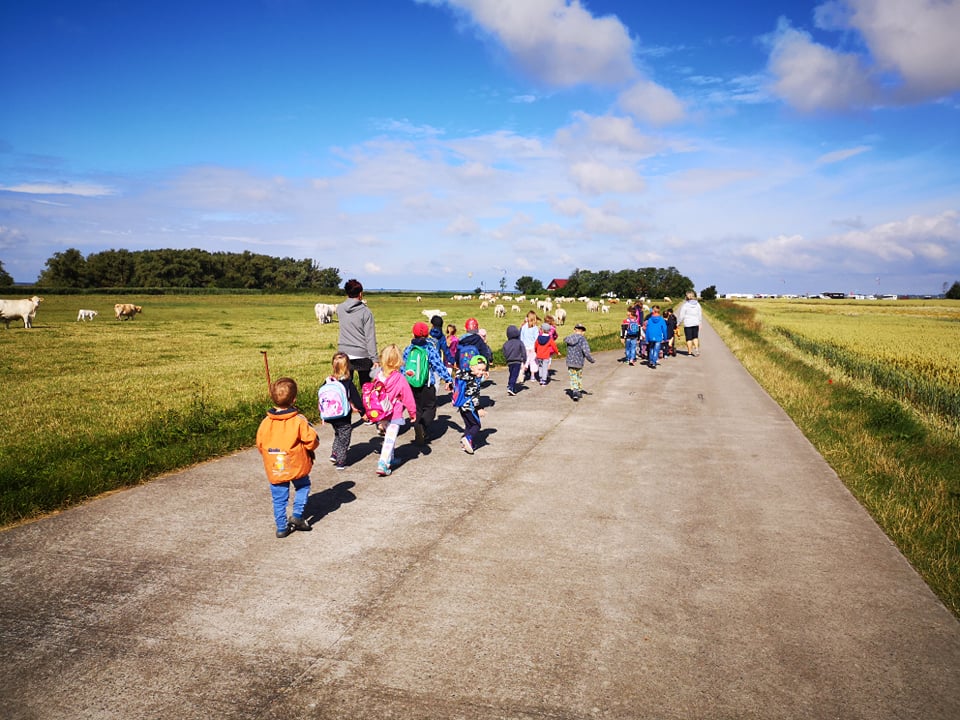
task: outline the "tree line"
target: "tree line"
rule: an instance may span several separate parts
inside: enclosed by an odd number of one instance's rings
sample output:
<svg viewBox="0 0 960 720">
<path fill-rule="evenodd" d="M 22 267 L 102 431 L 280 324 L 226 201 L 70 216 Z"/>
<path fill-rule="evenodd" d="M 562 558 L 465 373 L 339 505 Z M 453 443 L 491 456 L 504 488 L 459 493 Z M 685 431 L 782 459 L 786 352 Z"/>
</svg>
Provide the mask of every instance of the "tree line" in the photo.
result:
<svg viewBox="0 0 960 720">
<path fill-rule="evenodd" d="M 577 297 L 581 296 L 594 297 L 610 294 L 624 298 L 647 297 L 653 298 L 680 297 L 688 290 L 694 289 L 694 283 L 672 266 L 668 268 L 647 267 L 633 270 L 625 269 L 616 271 L 604 270 L 596 271 L 577 269 L 567 278 L 567 283 L 560 292 L 566 296 Z M 537 294 L 545 291 L 542 282 L 529 276 L 523 276 L 516 281 L 516 289 L 523 294 Z"/>
<path fill-rule="evenodd" d="M 341 284 L 339 269 L 321 267 L 311 259 L 280 258 L 248 252 L 211 252 L 199 249 L 172 249 L 133 251 L 121 249 L 91 253 L 85 258 L 79 250 L 72 248 L 49 257 L 36 283 L 40 287 L 63 288 L 211 288 L 265 290 L 269 291 L 311 289 L 323 292 L 337 292 Z"/>
</svg>

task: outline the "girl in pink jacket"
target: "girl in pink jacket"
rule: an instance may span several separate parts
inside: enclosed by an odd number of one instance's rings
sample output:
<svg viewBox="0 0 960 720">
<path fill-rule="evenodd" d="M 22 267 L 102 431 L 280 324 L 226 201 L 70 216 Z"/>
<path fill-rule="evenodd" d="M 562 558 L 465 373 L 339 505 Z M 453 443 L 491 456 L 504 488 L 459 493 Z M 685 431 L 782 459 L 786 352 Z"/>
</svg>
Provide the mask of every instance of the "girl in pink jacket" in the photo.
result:
<svg viewBox="0 0 960 720">
<path fill-rule="evenodd" d="M 386 396 L 392 405 L 392 409 L 388 417 L 381 422 L 388 423 L 384 436 L 382 448 L 377 468 L 377 476 L 389 476 L 392 471 L 391 465 L 396 440 L 400 429 L 404 422 L 404 409 L 412 422 L 416 420 L 416 405 L 412 391 L 401 369 L 402 365 L 402 353 L 395 343 L 384 348 L 380 355 L 380 371 L 377 377 L 385 386 Z"/>
</svg>

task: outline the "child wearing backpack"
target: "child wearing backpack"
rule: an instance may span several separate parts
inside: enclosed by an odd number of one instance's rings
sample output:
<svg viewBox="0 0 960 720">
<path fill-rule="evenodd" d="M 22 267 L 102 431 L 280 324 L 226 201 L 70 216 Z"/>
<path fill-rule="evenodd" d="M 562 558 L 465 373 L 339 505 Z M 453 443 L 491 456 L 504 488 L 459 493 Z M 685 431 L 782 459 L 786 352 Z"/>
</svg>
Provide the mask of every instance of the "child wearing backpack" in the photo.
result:
<svg viewBox="0 0 960 720">
<path fill-rule="evenodd" d="M 328 424 L 333 428 L 334 436 L 330 458 L 330 462 L 334 464 L 335 470 L 341 471 L 345 468 L 347 453 L 351 442 L 352 432 L 352 411 L 362 412 L 362 398 L 355 385 L 351 380 L 352 370 L 348 355 L 342 352 L 337 352 L 332 357 L 332 373 L 318 391 L 318 408 L 321 419 L 321 425 Z"/>
<path fill-rule="evenodd" d="M 417 411 L 410 385 L 401 369 L 403 364 L 402 355 L 396 344 L 390 344 L 383 349 L 380 355 L 380 371 L 371 383 L 374 387 L 370 389 L 377 395 L 377 402 L 383 410 L 383 414 L 377 418 L 378 425 L 385 428 L 382 447 L 376 473 L 381 477 L 391 474 L 395 443 L 400 429 L 404 422 L 403 414 L 405 409 L 412 423 L 417 421 Z M 365 386 L 365 398 L 369 395 Z M 368 409 L 367 413 L 369 417 L 372 411 Z M 364 408 L 370 405 L 367 401 Z"/>
<path fill-rule="evenodd" d="M 455 361 L 455 355 L 456 329 L 452 324 L 449 328 L 453 328 L 451 342 L 454 344 L 449 344 L 443 330 L 443 318 L 438 315 L 433 315 L 430 320 L 430 328 L 428 336 L 428 342 L 435 346 L 442 361 L 446 367 L 452 367 Z"/>
<path fill-rule="evenodd" d="M 306 418 L 294 405 L 298 390 L 296 382 L 288 377 L 284 377 L 271 384 L 270 393 L 274 406 L 260 424 L 256 436 L 256 446 L 261 454 L 271 493 L 277 538 L 286 538 L 293 530 L 310 531 L 312 526 L 302 518 L 311 487 L 309 473 L 313 465 L 315 448 L 319 445 L 318 435 Z M 295 489 L 292 517 L 288 518 L 287 511 L 291 483 Z"/>
<path fill-rule="evenodd" d="M 621 324 L 620 335 L 621 342 L 625 348 L 625 359 L 631 366 L 635 365 L 637 354 L 637 350 L 641 332 L 640 322 L 636 308 L 632 307 L 628 309 L 628 314 Z"/>
<path fill-rule="evenodd" d="M 537 338 L 535 346 L 535 353 L 538 367 L 539 381 L 541 386 L 546 386 L 548 382 L 551 363 L 551 359 L 553 355 L 560 355 L 559 350 L 553 337 L 553 329 L 551 325 L 543 323 L 540 329 L 540 333 Z"/>
<path fill-rule="evenodd" d="M 508 373 L 507 394 L 513 397 L 516 393 L 516 388 L 522 366 L 526 361 L 526 349 L 520 337 L 520 329 L 514 325 L 510 325 L 506 330 L 507 339 L 502 348 L 503 355 L 508 367 Z"/>
<path fill-rule="evenodd" d="M 453 378 L 442 361 L 436 347 L 429 339 L 431 331 L 425 322 L 416 322 L 412 329 L 413 338 L 402 354 L 404 374 L 411 389 L 416 407 L 416 419 L 413 423 L 416 445 L 422 445 L 430 441 L 428 429 L 435 419 L 437 392 L 435 386 L 439 378 L 445 381 L 449 387 L 453 382 Z"/>
<path fill-rule="evenodd" d="M 461 418 L 464 423 L 464 433 L 461 439 L 461 448 L 468 454 L 472 454 L 481 428 L 481 419 L 487 412 L 479 407 L 481 382 L 488 372 L 486 358 L 479 352 L 464 351 L 462 346 L 458 361 L 458 366 L 455 373 L 455 382 L 452 400 L 452 404 L 459 409 Z"/>
</svg>

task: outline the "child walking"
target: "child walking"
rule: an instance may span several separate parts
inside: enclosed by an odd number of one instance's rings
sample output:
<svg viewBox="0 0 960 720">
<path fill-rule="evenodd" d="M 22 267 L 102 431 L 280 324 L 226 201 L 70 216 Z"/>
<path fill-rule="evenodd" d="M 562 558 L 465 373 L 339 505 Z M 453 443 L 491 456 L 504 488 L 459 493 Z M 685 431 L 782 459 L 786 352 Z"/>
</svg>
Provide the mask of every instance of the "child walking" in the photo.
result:
<svg viewBox="0 0 960 720">
<path fill-rule="evenodd" d="M 574 326 L 574 333 L 566 337 L 564 341 L 567 347 L 567 355 L 566 362 L 570 381 L 572 401 L 579 401 L 583 393 L 583 384 L 582 375 L 585 359 L 591 363 L 595 362 L 590 351 L 589 343 L 585 336 L 586 328 L 581 323 Z"/>
<path fill-rule="evenodd" d="M 355 385 L 351 380 L 352 369 L 349 357 L 344 352 L 338 352 L 333 355 L 331 379 L 341 384 L 347 400 L 346 415 L 330 419 L 323 419 L 323 401 L 319 401 L 321 416 L 321 424 L 327 423 L 332 427 L 334 435 L 330 459 L 337 471 L 345 470 L 347 456 L 352 436 L 352 412 L 356 411 L 362 414 L 362 398 Z M 321 388 L 319 394 L 324 393 Z"/>
<path fill-rule="evenodd" d="M 511 396 L 516 395 L 516 387 L 521 368 L 526 361 L 527 352 L 523 343 L 520 339 L 520 329 L 514 325 L 509 325 L 506 331 L 507 340 L 501 349 L 508 367 L 508 375 L 507 394 Z"/>
<path fill-rule="evenodd" d="M 468 368 L 457 368 L 456 373 L 459 395 L 455 392 L 454 404 L 459 406 L 460 416 L 464 423 L 464 433 L 461 439 L 461 447 L 468 454 L 474 454 L 474 448 L 481 426 L 481 419 L 487 412 L 479 407 L 481 382 L 487 371 L 486 357 L 479 354 L 471 357 Z"/>
<path fill-rule="evenodd" d="M 549 379 L 549 372 L 551 364 L 551 359 L 553 355 L 560 355 L 559 350 L 553 337 L 553 327 L 545 322 L 541 327 L 541 331 L 536 340 L 535 350 L 541 386 L 546 386 Z"/>
<path fill-rule="evenodd" d="M 256 437 L 256 445 L 261 454 L 270 488 L 276 525 L 276 538 L 286 538 L 293 530 L 310 531 L 312 526 L 302 518 L 311 487 L 309 473 L 313 466 L 314 452 L 320 442 L 316 431 L 294 405 L 298 390 L 296 382 L 292 378 L 282 377 L 272 384 L 270 391 L 274 406 L 260 424 Z M 287 507 L 291 482 L 295 490 L 292 518 L 287 518 Z"/>
<path fill-rule="evenodd" d="M 527 313 L 524 325 L 520 329 L 520 338 L 524 345 L 526 350 L 526 361 L 522 366 L 524 381 L 535 376 L 538 371 L 538 366 L 536 352 L 536 342 L 540 332 L 537 313 L 531 310 Z"/>
<path fill-rule="evenodd" d="M 376 378 L 384 384 L 386 397 L 392 408 L 388 417 L 380 422 L 381 429 L 386 425 L 381 452 L 376 471 L 378 476 L 386 476 L 391 474 L 394 449 L 397 437 L 404 422 L 403 414 L 405 409 L 412 423 L 417 421 L 417 410 L 412 391 L 401 369 L 403 362 L 401 352 L 396 344 L 390 344 L 383 349 L 380 355 L 380 371 Z"/>
<path fill-rule="evenodd" d="M 418 322 L 413 325 L 412 331 L 413 337 L 410 344 L 404 350 L 402 360 L 406 378 L 412 392 L 416 407 L 416 418 L 413 422 L 415 437 L 415 444 L 422 445 L 431 441 L 429 429 L 436 416 L 437 395 L 436 384 L 439 379 L 444 380 L 448 386 L 452 384 L 453 378 L 441 358 L 436 346 L 429 341 L 430 329 L 425 322 Z"/>
<path fill-rule="evenodd" d="M 627 316 L 622 322 L 620 330 L 620 338 L 625 348 L 625 359 L 631 366 L 635 365 L 640 337 L 641 331 L 640 320 L 635 307 L 629 307 Z"/>
</svg>

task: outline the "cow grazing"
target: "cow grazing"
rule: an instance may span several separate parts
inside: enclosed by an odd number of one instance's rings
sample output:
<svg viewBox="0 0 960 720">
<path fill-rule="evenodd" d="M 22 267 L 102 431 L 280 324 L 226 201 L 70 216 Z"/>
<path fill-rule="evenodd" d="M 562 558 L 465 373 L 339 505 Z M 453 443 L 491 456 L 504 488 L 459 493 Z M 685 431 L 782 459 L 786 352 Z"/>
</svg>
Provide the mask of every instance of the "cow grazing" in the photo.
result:
<svg viewBox="0 0 960 720">
<path fill-rule="evenodd" d="M 126 303 L 119 303 L 114 306 L 115 313 L 118 320 L 125 320 L 132 319 L 137 314 L 142 313 L 142 307 L 137 305 Z"/>
<path fill-rule="evenodd" d="M 41 297 L 34 296 L 30 299 L 10 300 L 0 300 L 0 318 L 8 329 L 11 320 L 20 319 L 24 321 L 24 328 L 32 328 L 32 322 L 35 317 L 37 308 L 43 300 Z"/>
<path fill-rule="evenodd" d="M 502 318 L 505 316 L 506 312 L 505 306 L 501 304 L 497 304 L 494 309 L 494 313 L 497 318 Z"/>
<path fill-rule="evenodd" d="M 98 312 L 94 310 L 84 309 L 80 309 L 78 313 L 77 321 L 84 321 L 88 320 L 92 321 L 98 314 Z"/>
<path fill-rule="evenodd" d="M 563 308 L 556 308 L 555 316 L 557 323 L 561 326 L 565 325 L 566 317 L 568 312 Z"/>
<path fill-rule="evenodd" d="M 317 320 L 321 325 L 333 322 L 334 316 L 336 313 L 336 306 L 331 304 L 321 303 L 315 303 L 315 313 Z"/>
<path fill-rule="evenodd" d="M 600 303 L 589 299 L 586 303 L 586 310 L 589 312 L 600 312 Z"/>
<path fill-rule="evenodd" d="M 438 316 L 443 317 L 447 315 L 447 312 L 437 309 L 431 310 L 425 310 L 420 313 L 429 320 L 434 316 Z"/>
<path fill-rule="evenodd" d="M 515 304 L 511 306 L 511 312 L 517 313 L 521 313 L 521 309 L 519 305 Z"/>
<path fill-rule="evenodd" d="M 607 305 L 602 305 L 600 309 L 602 313 L 609 313 L 611 308 Z"/>
</svg>

